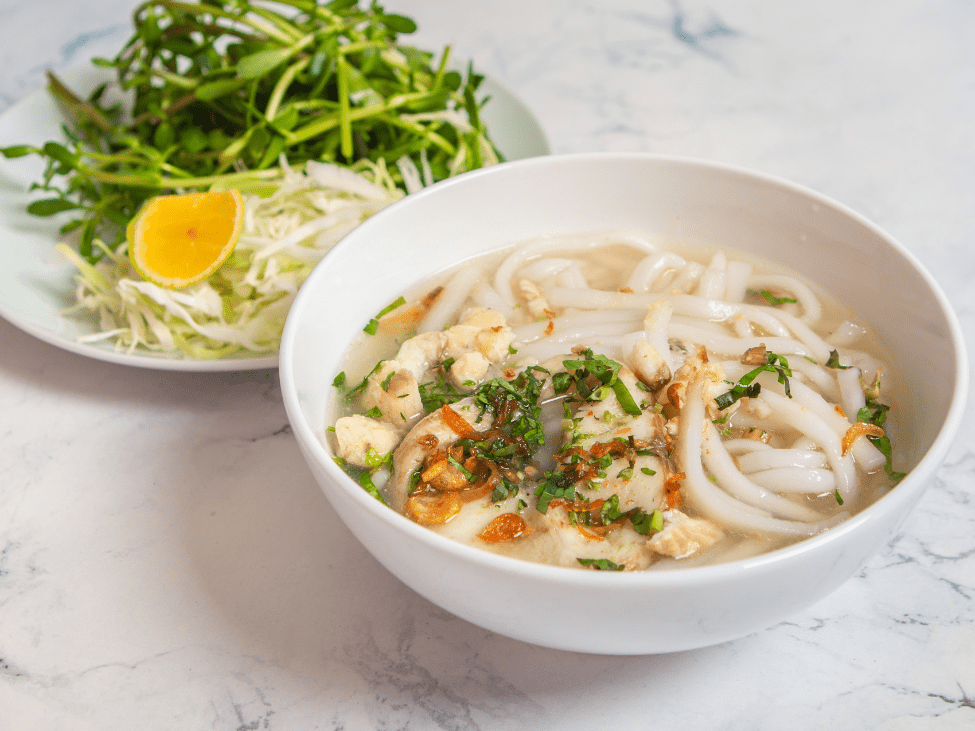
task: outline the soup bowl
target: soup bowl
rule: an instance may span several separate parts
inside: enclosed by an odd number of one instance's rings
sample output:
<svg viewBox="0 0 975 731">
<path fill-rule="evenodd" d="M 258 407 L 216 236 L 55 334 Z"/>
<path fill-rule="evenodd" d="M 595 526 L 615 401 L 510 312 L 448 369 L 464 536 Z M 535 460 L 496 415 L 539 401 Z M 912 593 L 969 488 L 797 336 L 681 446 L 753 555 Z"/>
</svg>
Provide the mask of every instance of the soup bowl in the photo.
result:
<svg viewBox="0 0 975 731">
<path fill-rule="evenodd" d="M 767 628 L 812 605 L 846 581 L 893 537 L 940 465 L 959 426 L 967 391 L 967 367 L 959 325 L 938 285 L 906 249 L 860 215 L 812 191 L 760 173 L 701 161 L 652 154 L 596 154 L 550 156 L 509 163 L 465 174 L 410 195 L 357 227 L 321 261 L 302 287 L 290 311 L 280 350 L 280 379 L 287 412 L 304 458 L 334 509 L 363 546 L 394 575 L 423 596 L 457 616 L 504 635 L 547 647 L 591 653 L 646 654 L 679 651 L 720 643 Z M 644 235 L 735 248 L 790 267 L 829 291 L 875 326 L 889 347 L 905 393 L 906 414 L 896 446 L 909 465 L 908 475 L 880 500 L 829 531 L 765 555 L 717 565 L 656 572 L 585 571 L 531 563 L 482 551 L 433 533 L 374 499 L 336 465 L 326 438 L 335 375 L 342 370 L 346 352 L 367 321 L 410 286 L 462 260 L 541 235 L 603 231 L 630 228 Z"/>
</svg>

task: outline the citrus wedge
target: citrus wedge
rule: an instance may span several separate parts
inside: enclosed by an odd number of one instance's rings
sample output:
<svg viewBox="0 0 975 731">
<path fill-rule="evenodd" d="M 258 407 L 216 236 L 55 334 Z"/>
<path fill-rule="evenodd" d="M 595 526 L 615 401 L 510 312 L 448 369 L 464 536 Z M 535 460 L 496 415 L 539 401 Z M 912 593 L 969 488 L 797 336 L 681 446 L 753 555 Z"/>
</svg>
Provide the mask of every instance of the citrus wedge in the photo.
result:
<svg viewBox="0 0 975 731">
<path fill-rule="evenodd" d="M 239 239 L 243 222 L 243 200 L 238 190 L 228 190 L 159 196 L 149 200 L 130 223 L 127 232 L 130 259 L 135 269 L 144 279 L 166 288 L 183 288 L 206 279 L 229 257 Z"/>
</svg>

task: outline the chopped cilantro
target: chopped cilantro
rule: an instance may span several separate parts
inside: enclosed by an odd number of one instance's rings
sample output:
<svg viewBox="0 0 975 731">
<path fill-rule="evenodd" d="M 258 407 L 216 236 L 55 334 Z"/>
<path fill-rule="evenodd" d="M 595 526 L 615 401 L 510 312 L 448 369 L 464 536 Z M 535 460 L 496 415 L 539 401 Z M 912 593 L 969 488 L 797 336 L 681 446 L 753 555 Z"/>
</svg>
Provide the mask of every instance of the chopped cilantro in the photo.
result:
<svg viewBox="0 0 975 731">
<path fill-rule="evenodd" d="M 537 498 L 536 509 L 544 515 L 547 511 L 550 503 L 553 499 L 560 498 L 570 500 L 574 500 L 576 496 L 574 477 L 570 473 L 558 471 L 544 473 L 544 478 L 538 486 L 535 493 Z"/>
<path fill-rule="evenodd" d="M 383 466 L 387 464 L 391 461 L 391 455 L 387 454 L 379 458 L 377 453 L 378 465 L 365 469 L 350 465 L 345 459 L 338 457 L 333 458 L 334 462 L 351 477 L 357 481 L 359 485 L 371 495 L 385 505 L 389 505 L 386 501 L 372 479 L 374 474 Z"/>
<path fill-rule="evenodd" d="M 372 496 L 384 504 L 387 504 L 381 493 L 372 480 L 372 472 L 368 471 L 363 471 L 359 476 L 358 481 L 361 486 Z"/>
<path fill-rule="evenodd" d="M 743 375 L 735 385 L 728 391 L 716 397 L 715 401 L 721 410 L 727 408 L 745 396 L 754 398 L 761 392 L 761 385 L 753 381 L 763 372 L 769 372 L 776 373 L 778 382 L 784 386 L 786 396 L 791 397 L 791 391 L 788 379 L 793 376 L 786 357 L 768 351 L 766 363 Z"/>
<path fill-rule="evenodd" d="M 378 330 L 379 324 L 377 319 L 374 318 L 369 320 L 367 324 L 363 329 L 363 331 L 370 335 L 375 335 Z"/>
<path fill-rule="evenodd" d="M 660 532 L 663 528 L 663 517 L 661 511 L 657 510 L 647 513 L 641 510 L 637 510 L 635 515 L 631 516 L 631 521 L 635 530 L 642 535 L 651 535 Z"/>
<path fill-rule="evenodd" d="M 566 374 L 575 385 L 580 398 L 585 401 L 600 401 L 606 398 L 611 390 L 615 394 L 620 405 L 627 414 L 638 417 L 642 411 L 625 384 L 618 377 L 621 364 L 601 354 L 594 354 L 590 348 L 581 353 L 581 359 L 568 359 L 562 362 L 564 366 L 571 374 Z M 557 389 L 557 393 L 565 393 Z"/>
<path fill-rule="evenodd" d="M 845 366 L 840 364 L 838 351 L 834 349 L 830 353 L 829 357 L 824 366 L 835 369 L 847 369 L 852 366 Z"/>
<path fill-rule="evenodd" d="M 375 448 L 371 447 L 367 449 L 365 457 L 367 466 L 374 469 L 383 466 L 384 464 L 391 465 L 392 457 L 391 453 L 380 454 Z"/>
<path fill-rule="evenodd" d="M 522 441 L 530 454 L 536 453 L 544 443 L 544 434 L 540 408 L 538 404 L 543 382 L 534 375 L 534 371 L 548 373 L 545 369 L 531 365 L 510 381 L 500 378 L 494 379 L 483 384 L 474 392 L 474 401 L 481 411 L 481 415 L 489 411 L 495 418 L 494 429 L 501 429 L 517 441 Z"/>
<path fill-rule="evenodd" d="M 468 459 L 485 460 L 496 466 L 502 477 L 495 482 L 491 498 L 496 503 L 518 494 L 522 471 L 529 465 L 545 441 L 540 407 L 538 403 L 544 382 L 535 376 L 536 372 L 549 373 L 545 369 L 532 365 L 511 380 L 497 378 L 477 386 L 471 397 L 478 412 L 475 424 L 482 422 L 486 412 L 493 416 L 492 426 L 477 435 L 456 440 L 453 446 L 462 449 L 462 454 L 448 457 L 448 461 L 463 473 L 470 482 L 476 482 L 482 470 L 475 468 L 471 471 L 464 467 Z M 431 412 L 466 395 L 456 391 L 443 375 L 454 361 L 447 358 L 438 369 L 438 380 L 420 385 L 420 396 L 426 410 Z"/>
<path fill-rule="evenodd" d="M 571 386 L 573 382 L 572 376 L 568 373 L 564 372 L 558 372 L 552 375 L 553 388 L 556 394 L 563 394 L 567 392 Z"/>
<path fill-rule="evenodd" d="M 757 291 L 753 290 L 749 290 L 749 294 L 762 296 L 771 306 L 775 306 L 786 303 L 795 303 L 798 301 L 794 298 L 784 297 L 777 297 L 771 294 L 768 290 L 763 289 Z"/>
<path fill-rule="evenodd" d="M 883 428 L 890 406 L 882 403 L 873 398 L 867 398 L 865 406 L 860 409 L 857 415 L 857 421 L 872 424 Z M 885 470 L 889 478 L 896 484 L 907 474 L 892 469 L 892 444 L 887 436 L 876 437 L 867 435 L 869 439 L 885 457 Z"/>
<path fill-rule="evenodd" d="M 418 388 L 423 407 L 427 413 L 432 413 L 447 404 L 454 403 L 467 395 L 456 389 L 446 377 L 442 370 L 438 370 L 436 381 L 420 384 Z"/>
<path fill-rule="evenodd" d="M 619 510 L 619 496 L 615 494 L 608 498 L 604 503 L 600 511 L 600 517 L 603 524 L 608 524 L 622 517 L 625 514 Z"/>
<path fill-rule="evenodd" d="M 648 513 L 639 508 L 635 508 L 625 512 L 621 511 L 619 507 L 619 496 L 614 494 L 602 506 L 599 516 L 603 525 L 607 525 L 621 518 L 629 519 L 635 531 L 642 535 L 651 535 L 662 530 L 663 520 L 661 512 L 657 510 Z"/>
<path fill-rule="evenodd" d="M 448 456 L 447 461 L 459 471 L 460 471 L 469 482 L 473 482 L 476 480 L 476 476 L 459 462 L 452 456 Z"/>
<path fill-rule="evenodd" d="M 374 318 L 370 319 L 366 326 L 362 329 L 369 335 L 373 335 L 378 331 L 379 323 L 379 319 L 393 310 L 405 304 L 405 299 L 401 296 L 396 300 L 379 312 Z"/>
<path fill-rule="evenodd" d="M 619 565 L 608 559 L 600 559 L 578 558 L 576 559 L 581 565 L 599 570 L 622 571 L 626 567 L 623 565 Z"/>
<path fill-rule="evenodd" d="M 379 361 L 374 367 L 355 387 L 348 390 L 345 395 L 345 399 L 350 402 L 359 397 L 364 392 L 368 385 L 369 378 L 380 370 L 381 366 L 386 361 Z M 345 384 L 345 378 L 343 373 L 342 383 Z"/>
<path fill-rule="evenodd" d="M 491 501 L 497 503 L 517 494 L 520 486 L 503 476 L 494 489 L 491 496 Z M 519 503 L 524 502 L 519 500 Z"/>
</svg>

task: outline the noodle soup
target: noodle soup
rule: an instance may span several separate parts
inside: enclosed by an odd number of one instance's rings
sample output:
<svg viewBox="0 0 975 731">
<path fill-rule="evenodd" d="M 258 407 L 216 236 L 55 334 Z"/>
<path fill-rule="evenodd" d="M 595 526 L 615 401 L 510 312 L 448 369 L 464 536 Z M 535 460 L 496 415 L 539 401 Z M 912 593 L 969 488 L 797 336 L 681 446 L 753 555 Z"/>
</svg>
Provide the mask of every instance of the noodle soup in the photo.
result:
<svg viewBox="0 0 975 731">
<path fill-rule="evenodd" d="M 333 425 L 327 435 L 342 466 L 378 499 L 428 529 L 478 548 L 541 563 L 595 570 L 654 570 L 727 561 L 765 552 L 828 530 L 883 495 L 899 480 L 886 350 L 858 317 L 799 277 L 733 251 L 653 244 L 632 231 L 531 240 L 508 250 L 471 261 L 413 289 L 376 318 L 353 347 L 337 383 Z"/>
</svg>

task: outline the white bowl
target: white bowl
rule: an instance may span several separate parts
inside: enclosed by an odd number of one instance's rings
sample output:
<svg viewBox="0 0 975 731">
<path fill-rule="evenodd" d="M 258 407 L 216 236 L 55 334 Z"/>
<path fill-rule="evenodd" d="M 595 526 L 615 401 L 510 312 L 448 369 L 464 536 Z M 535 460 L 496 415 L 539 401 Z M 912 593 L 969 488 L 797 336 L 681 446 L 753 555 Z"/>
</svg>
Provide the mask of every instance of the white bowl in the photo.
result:
<svg viewBox="0 0 975 731">
<path fill-rule="evenodd" d="M 852 211 L 813 192 L 775 178 L 723 165 L 652 154 L 596 154 L 541 157 L 472 172 L 407 197 L 356 228 L 319 264 L 303 286 L 288 316 L 281 347 L 280 376 L 286 408 L 301 450 L 331 504 L 356 537 L 391 572 L 430 601 L 482 627 L 538 645 L 590 653 L 643 654 L 677 651 L 720 643 L 766 628 L 813 604 L 843 583 L 891 539 L 939 467 L 959 426 L 967 393 L 967 369 L 960 328 L 941 290 L 912 255 L 888 235 Z M 323 438 L 332 377 L 340 371 L 347 347 L 368 320 L 407 287 L 456 261 L 542 234 L 575 233 L 624 228 L 744 250 L 784 264 L 809 276 L 873 323 L 892 350 L 908 393 L 909 434 L 901 434 L 897 450 L 910 456 L 911 472 L 888 495 L 838 527 L 792 546 L 759 557 L 711 567 L 644 573 L 590 572 L 529 563 L 481 551 L 432 533 L 377 502 L 336 466 Z"/>
</svg>

